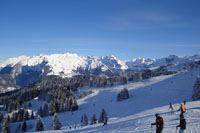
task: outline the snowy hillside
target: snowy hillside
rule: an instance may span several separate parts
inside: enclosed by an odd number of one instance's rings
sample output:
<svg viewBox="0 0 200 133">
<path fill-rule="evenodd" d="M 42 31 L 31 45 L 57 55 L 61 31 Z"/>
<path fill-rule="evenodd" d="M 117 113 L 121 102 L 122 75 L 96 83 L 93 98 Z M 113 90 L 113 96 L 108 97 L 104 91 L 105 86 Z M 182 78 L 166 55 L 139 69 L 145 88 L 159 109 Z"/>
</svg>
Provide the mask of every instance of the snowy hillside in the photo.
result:
<svg viewBox="0 0 200 133">
<path fill-rule="evenodd" d="M 80 90 L 92 90 L 96 92 L 82 99 L 78 99 L 79 110 L 72 112 L 59 113 L 59 117 L 62 124 L 61 130 L 57 131 L 51 130 L 51 126 L 52 116 L 42 118 L 44 125 L 45 132 L 91 132 L 91 133 L 98 132 L 104 132 L 108 133 L 113 132 L 121 133 L 128 132 L 141 133 L 145 132 L 150 133 L 155 132 L 155 127 L 151 127 L 151 123 L 155 122 L 155 113 L 159 113 L 164 119 L 164 133 L 170 132 L 175 133 L 179 131 L 175 128 L 179 123 L 179 111 L 175 111 L 175 114 L 171 114 L 169 111 L 169 103 L 172 102 L 175 104 L 175 110 L 178 110 L 180 103 L 185 100 L 187 101 L 186 106 L 187 110 L 185 116 L 187 123 L 187 133 L 198 133 L 200 130 L 200 101 L 191 101 L 193 90 L 193 86 L 196 78 L 200 73 L 200 69 L 196 69 L 182 73 L 178 73 L 173 75 L 163 76 L 156 77 L 141 81 L 142 82 L 131 83 L 124 85 L 119 85 L 115 84 L 113 87 L 101 88 L 91 88 L 85 87 Z M 104 126 L 101 124 L 88 125 L 80 128 L 80 122 L 82 114 L 86 114 L 90 122 L 93 114 L 96 114 L 97 120 L 103 107 L 106 111 L 109 119 L 108 121 L 108 125 Z M 117 93 L 121 91 L 125 87 L 129 89 L 130 98 L 126 100 L 118 102 L 116 99 L 117 97 Z M 29 127 L 29 132 L 33 132 L 35 130 L 35 126 L 36 120 L 30 120 L 26 122 Z M 13 132 L 19 123 L 14 123 L 10 125 Z M 33 108 L 31 109 L 36 110 L 39 108 L 37 103 L 35 105 L 33 100 L 32 102 Z M 79 126 L 74 130 L 74 125 Z M 69 126 L 73 127 L 70 131 Z"/>
</svg>

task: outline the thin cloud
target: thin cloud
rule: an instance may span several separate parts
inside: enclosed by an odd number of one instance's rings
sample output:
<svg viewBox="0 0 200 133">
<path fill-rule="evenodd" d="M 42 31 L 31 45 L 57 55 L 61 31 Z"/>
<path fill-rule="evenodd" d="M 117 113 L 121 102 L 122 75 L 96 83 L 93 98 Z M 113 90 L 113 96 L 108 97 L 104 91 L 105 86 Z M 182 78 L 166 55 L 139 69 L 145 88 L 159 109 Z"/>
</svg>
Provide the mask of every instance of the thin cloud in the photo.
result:
<svg viewBox="0 0 200 133">
<path fill-rule="evenodd" d="M 31 40 L 32 43 L 47 43 L 51 41 L 52 40 Z"/>
<path fill-rule="evenodd" d="M 176 48 L 200 48 L 200 44 L 187 44 L 179 43 L 175 43 L 171 42 L 173 43 L 155 42 L 156 43 L 149 42 L 151 43 L 137 43 L 140 45 L 154 47 L 167 48 L 165 47 Z"/>
<path fill-rule="evenodd" d="M 157 28 L 163 28 L 168 27 L 166 28 L 173 27 L 183 27 L 187 26 L 187 24 L 183 22 L 181 17 L 179 16 L 173 15 L 169 15 L 153 12 L 127 12 L 129 13 L 124 13 L 119 15 L 113 16 L 109 18 L 110 26 L 113 30 L 147 30 Z"/>
<path fill-rule="evenodd" d="M 169 47 L 178 47 L 191 48 L 189 47 L 196 48 L 200 48 L 200 44 L 169 44 Z"/>
<path fill-rule="evenodd" d="M 180 19 L 180 18 L 179 16 L 169 15 L 162 14 L 153 12 L 141 12 L 137 13 L 133 13 L 133 17 L 137 19 L 144 20 L 151 22 L 159 22 L 157 23 L 162 22 L 172 22 Z"/>
</svg>

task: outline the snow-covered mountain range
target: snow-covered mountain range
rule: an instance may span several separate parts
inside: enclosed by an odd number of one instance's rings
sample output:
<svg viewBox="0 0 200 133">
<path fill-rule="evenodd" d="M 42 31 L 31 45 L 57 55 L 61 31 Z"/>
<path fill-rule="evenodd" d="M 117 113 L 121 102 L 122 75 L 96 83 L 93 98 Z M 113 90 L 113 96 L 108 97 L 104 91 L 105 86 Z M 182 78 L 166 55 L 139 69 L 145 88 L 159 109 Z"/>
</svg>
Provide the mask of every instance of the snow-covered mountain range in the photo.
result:
<svg viewBox="0 0 200 133">
<path fill-rule="evenodd" d="M 128 61 L 122 61 L 118 59 L 114 56 L 99 57 L 91 56 L 79 56 L 76 54 L 67 53 L 65 54 L 55 54 L 49 55 L 39 54 L 41 55 L 31 57 L 27 56 L 20 56 L 16 58 L 10 58 L 7 60 L 0 63 L 0 69 L 2 74 L 3 68 L 10 67 L 14 68 L 15 67 L 17 72 L 24 71 L 19 67 L 23 67 L 23 69 L 28 68 L 26 69 L 31 69 L 34 71 L 40 71 L 45 72 L 45 67 L 49 69 L 47 75 L 58 75 L 68 77 L 74 76 L 72 75 L 77 74 L 76 71 L 79 67 L 85 70 L 90 70 L 98 68 L 100 68 L 105 71 L 109 69 L 110 70 L 135 70 L 154 67 L 163 66 L 165 66 L 171 64 L 177 64 L 175 65 L 191 63 L 195 61 L 199 61 L 200 59 L 200 54 L 199 54 L 192 56 L 180 57 L 173 55 L 171 55 L 165 58 L 157 59 L 134 58 L 132 60 Z M 19 69 L 16 68 L 17 66 Z"/>
<path fill-rule="evenodd" d="M 155 122 L 155 113 L 159 113 L 164 118 L 164 127 L 163 132 L 177 132 L 176 127 L 179 123 L 179 118 L 180 112 L 176 110 L 180 109 L 180 104 L 185 100 L 187 100 L 185 117 L 187 124 L 186 132 L 191 132 L 198 133 L 200 129 L 200 123 L 199 118 L 200 114 L 199 101 L 192 101 L 193 89 L 196 78 L 200 75 L 200 55 L 189 56 L 185 57 L 180 57 L 172 55 L 168 57 L 160 59 L 147 59 L 141 58 L 133 59 L 130 61 L 121 61 L 114 56 L 106 57 L 98 57 L 90 56 L 82 57 L 75 54 L 68 54 L 42 55 L 31 57 L 22 56 L 17 58 L 12 58 L 5 61 L 0 64 L 0 87 L 6 87 L 15 86 L 17 89 L 17 84 L 22 86 L 28 83 L 36 81 L 43 76 L 50 75 L 57 75 L 63 77 L 68 77 L 79 74 L 83 71 L 88 72 L 94 72 L 95 69 L 103 72 L 108 70 L 113 72 L 117 71 L 124 72 L 134 70 L 144 72 L 143 69 L 149 69 L 155 72 L 157 70 L 163 66 L 169 70 L 177 72 L 167 75 L 160 75 L 135 82 L 130 81 L 125 84 L 115 83 L 111 86 L 108 86 L 101 88 L 86 86 L 80 87 L 75 95 L 78 95 L 84 92 L 92 92 L 91 94 L 78 98 L 77 101 L 79 109 L 73 112 L 68 111 L 58 113 L 59 118 L 62 125 L 60 132 L 69 132 L 76 133 L 81 132 L 102 133 L 117 132 L 122 133 L 126 132 L 141 133 L 151 133 L 156 131 L 155 126 L 151 127 L 151 123 Z M 83 114 L 86 114 L 90 124 L 93 113 L 99 118 L 101 109 L 105 109 L 108 116 L 108 125 L 102 127 L 102 123 L 91 125 L 82 126 L 80 121 Z M 38 111 L 46 102 L 39 100 L 39 96 L 26 102 L 32 105 L 27 109 L 34 112 L 36 118 Z M 47 116 L 42 118 L 45 132 L 58 132 L 58 130 L 52 130 L 51 123 L 53 116 Z M 118 94 L 126 87 L 130 96 L 127 100 L 117 101 Z M 27 126 L 27 132 L 35 132 L 36 119 L 26 120 Z M 23 125 L 22 121 L 10 123 L 11 132 L 21 131 L 18 125 Z M 171 101 L 175 106 L 175 112 L 173 115 L 169 109 L 169 104 Z M 13 116 L 12 112 L 7 115 Z M 21 108 L 25 107 L 22 103 Z"/>
<path fill-rule="evenodd" d="M 27 56 L 20 56 L 16 58 L 10 58 L 6 61 L 0 62 L 0 75 L 4 75 L 7 74 L 16 80 L 16 84 L 20 86 L 24 86 L 28 84 L 38 80 L 43 76 L 51 75 L 55 75 L 63 77 L 71 77 L 74 75 L 80 74 L 82 72 L 89 72 L 94 73 L 98 71 L 98 73 L 109 71 L 114 72 L 123 72 L 133 70 L 141 70 L 149 68 L 149 69 L 156 68 L 160 66 L 167 66 L 168 70 L 178 71 L 191 66 L 196 62 L 200 61 L 200 54 L 192 56 L 180 57 L 173 55 L 171 55 L 165 58 L 157 59 L 153 59 L 135 58 L 131 60 L 127 61 L 122 61 L 113 56 L 98 57 L 92 56 L 79 56 L 76 54 L 67 53 L 65 54 L 54 54 L 50 55 L 40 54 L 41 55 L 31 57 Z M 4 84 L 0 84 L 0 88 L 4 88 Z"/>
</svg>

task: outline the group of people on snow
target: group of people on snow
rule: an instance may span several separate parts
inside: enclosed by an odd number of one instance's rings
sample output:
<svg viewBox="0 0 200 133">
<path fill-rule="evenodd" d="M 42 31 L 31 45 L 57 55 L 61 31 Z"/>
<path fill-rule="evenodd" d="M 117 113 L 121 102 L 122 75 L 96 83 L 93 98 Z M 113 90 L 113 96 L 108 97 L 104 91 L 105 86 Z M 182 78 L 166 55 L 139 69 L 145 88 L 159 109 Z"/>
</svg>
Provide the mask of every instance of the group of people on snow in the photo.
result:
<svg viewBox="0 0 200 133">
<path fill-rule="evenodd" d="M 186 119 L 184 117 L 184 113 L 186 112 L 186 108 L 185 107 L 186 101 L 184 101 L 184 105 L 182 104 L 180 104 L 180 108 L 176 111 L 181 111 L 180 116 L 179 114 L 180 120 L 179 125 L 176 126 L 176 129 L 180 128 L 179 131 L 179 133 L 185 133 L 186 127 Z M 151 126 L 156 125 L 156 133 L 162 133 L 164 126 L 164 121 L 162 117 L 161 118 L 160 114 L 156 113 L 155 116 L 156 118 L 155 123 L 151 123 Z M 174 104 L 170 103 L 169 109 L 171 110 L 171 114 L 172 112 L 173 114 L 175 109 Z M 103 122 L 103 126 L 107 125 L 108 117 L 106 116 Z M 76 130 L 76 125 L 75 128 Z M 71 130 L 71 127 L 70 128 Z"/>
<path fill-rule="evenodd" d="M 180 120 L 179 125 L 176 126 L 176 128 L 177 130 L 179 126 L 180 127 L 179 133 L 184 133 L 186 129 L 186 121 L 184 117 L 184 113 L 186 112 L 186 108 L 185 107 L 186 101 L 184 101 L 184 105 L 182 104 L 180 104 L 180 108 L 176 111 L 181 111 L 180 118 Z M 155 123 L 151 123 L 151 125 L 156 125 L 156 133 L 162 133 L 164 125 L 164 121 L 162 117 L 157 113 L 155 115 L 156 119 Z M 170 107 L 169 107 L 171 111 L 171 113 L 174 113 L 174 104 L 170 103 Z"/>
</svg>

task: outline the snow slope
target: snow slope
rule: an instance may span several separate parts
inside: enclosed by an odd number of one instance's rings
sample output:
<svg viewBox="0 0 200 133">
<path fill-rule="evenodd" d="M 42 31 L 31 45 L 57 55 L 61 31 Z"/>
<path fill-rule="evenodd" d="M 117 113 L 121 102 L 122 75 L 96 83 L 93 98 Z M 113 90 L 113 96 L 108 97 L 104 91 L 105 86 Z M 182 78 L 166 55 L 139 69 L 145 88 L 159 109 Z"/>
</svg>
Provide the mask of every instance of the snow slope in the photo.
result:
<svg viewBox="0 0 200 133">
<path fill-rule="evenodd" d="M 78 99 L 79 110 L 72 113 L 72 112 L 59 113 L 59 117 L 61 122 L 63 126 L 61 130 L 57 131 L 51 130 L 51 126 L 52 116 L 46 117 L 42 119 L 45 125 L 45 132 L 71 132 L 75 133 L 84 132 L 90 132 L 92 133 L 101 132 L 111 133 L 109 132 L 118 133 L 141 133 L 146 132 L 148 133 L 155 132 L 155 127 L 150 128 L 151 123 L 155 121 L 154 113 L 160 113 L 163 118 L 165 123 L 164 132 L 168 133 L 169 132 L 175 133 L 178 132 L 175 127 L 179 124 L 179 116 L 180 112 L 176 111 L 175 114 L 169 114 L 169 103 L 171 102 L 175 103 L 175 110 L 179 109 L 179 104 L 185 100 L 187 101 L 186 107 L 187 109 L 186 115 L 187 125 L 187 133 L 198 133 L 200 130 L 200 101 L 191 101 L 191 97 L 193 92 L 193 88 L 194 82 L 196 78 L 200 73 L 200 69 L 197 69 L 186 72 L 172 75 L 155 77 L 150 79 L 139 82 L 126 84 L 127 85 L 114 85 L 113 87 L 101 88 L 98 89 L 94 88 L 88 88 L 86 87 L 81 89 L 88 90 L 92 90 L 96 92 L 82 99 Z M 84 127 L 80 127 L 80 122 L 82 114 L 86 114 L 90 121 L 94 112 L 98 120 L 102 108 L 105 109 L 109 118 L 108 125 L 104 126 L 100 123 L 101 124 L 89 125 Z M 124 87 L 128 88 L 131 97 L 129 99 L 119 102 L 116 101 L 116 97 L 118 92 L 124 88 Z M 29 132 L 34 132 L 36 120 L 28 120 L 27 123 L 29 127 Z M 13 132 L 18 124 L 18 123 L 10 124 Z M 73 126 L 76 124 L 79 128 L 70 130 L 68 127 Z M 34 108 L 40 108 L 35 106 Z"/>
</svg>

